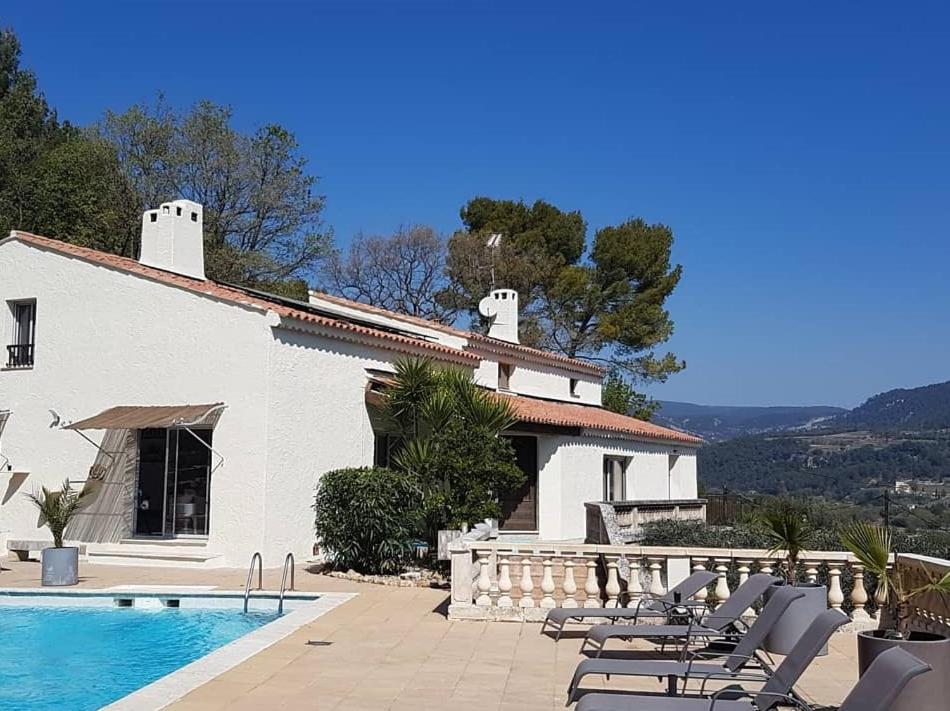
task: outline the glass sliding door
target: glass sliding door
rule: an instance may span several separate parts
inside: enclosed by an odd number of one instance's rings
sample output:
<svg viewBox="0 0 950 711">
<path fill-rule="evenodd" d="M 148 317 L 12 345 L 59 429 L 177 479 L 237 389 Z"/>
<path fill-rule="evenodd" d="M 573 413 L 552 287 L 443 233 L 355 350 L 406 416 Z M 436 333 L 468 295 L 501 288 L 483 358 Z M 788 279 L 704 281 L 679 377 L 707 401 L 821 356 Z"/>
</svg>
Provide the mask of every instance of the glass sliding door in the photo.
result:
<svg viewBox="0 0 950 711">
<path fill-rule="evenodd" d="M 211 430 L 176 430 L 169 430 L 170 442 L 169 451 L 175 450 L 175 468 L 169 468 L 169 472 L 174 471 L 174 484 L 169 483 L 169 495 L 167 510 L 172 515 L 171 530 L 173 535 L 193 535 L 204 536 L 208 534 L 211 452 L 209 448 L 211 440 Z M 170 439 L 174 439 L 173 446 Z"/>
<path fill-rule="evenodd" d="M 151 429 L 139 432 L 139 470 L 136 503 L 135 534 L 139 536 L 208 536 L 210 506 L 211 430 Z"/>
</svg>

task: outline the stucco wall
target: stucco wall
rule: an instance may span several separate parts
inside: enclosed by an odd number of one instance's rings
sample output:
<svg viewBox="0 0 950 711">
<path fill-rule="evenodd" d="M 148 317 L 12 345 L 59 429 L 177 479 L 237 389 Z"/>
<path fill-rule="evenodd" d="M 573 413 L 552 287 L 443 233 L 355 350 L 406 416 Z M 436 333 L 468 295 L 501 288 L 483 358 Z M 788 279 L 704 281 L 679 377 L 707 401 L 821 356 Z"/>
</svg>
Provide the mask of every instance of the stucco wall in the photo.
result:
<svg viewBox="0 0 950 711">
<path fill-rule="evenodd" d="M 601 386 L 599 377 L 546 366 L 526 360 L 522 361 L 500 358 L 496 354 L 476 351 L 483 359 L 475 373 L 476 381 L 485 387 L 493 389 L 498 389 L 498 369 L 499 361 L 514 365 L 509 384 L 509 391 L 519 394 L 580 404 L 601 405 Z M 577 378 L 576 396 L 572 396 L 570 390 L 570 381 Z"/>
<path fill-rule="evenodd" d="M 672 480 L 669 467 L 669 454 L 674 448 L 670 446 L 603 437 L 582 436 L 578 437 L 540 436 L 541 465 L 539 503 L 539 538 L 552 540 L 581 539 L 585 536 L 585 521 L 584 502 L 603 500 L 603 457 L 609 455 L 631 458 L 626 473 L 626 499 L 661 500 L 672 498 L 694 498 L 696 494 L 695 450 L 676 447 L 679 453 Z M 543 452 L 553 452 L 552 456 L 545 458 Z"/>
<path fill-rule="evenodd" d="M 261 544 L 262 527 L 249 524 L 262 519 L 266 434 L 266 393 L 262 377 L 272 337 L 264 314 L 205 298 L 142 278 L 12 242 L 0 245 L 0 300 L 36 298 L 37 304 L 35 368 L 0 371 L 0 407 L 13 410 L 3 436 L 3 450 L 16 470 L 30 473 L 20 487 L 10 491 L 10 474 L 0 472 L 0 533 L 1 537 L 48 538 L 48 532 L 38 529 L 36 513 L 22 494 L 43 485 L 59 486 L 66 477 L 84 480 L 99 451 L 73 432 L 51 428 L 49 408 L 74 421 L 116 405 L 197 404 L 225 401 L 228 406 L 214 432 L 214 448 L 224 453 L 227 461 L 212 476 L 211 530 L 207 548 L 223 553 L 230 562 L 244 565 L 245 552 Z M 128 532 L 129 521 L 116 523 L 118 504 L 98 501 L 100 521 L 87 520 L 81 529 L 85 537 L 108 541 Z M 114 488 L 135 469 L 123 460 L 124 474 L 109 473 Z M 7 343 L 12 318 L 4 302 L 0 314 Z M 89 432 L 99 442 L 103 432 Z"/>
<path fill-rule="evenodd" d="M 271 348 L 268 376 L 268 458 L 267 469 L 264 558 L 277 560 L 291 550 L 299 558 L 309 553 L 314 540 L 312 504 L 316 486 L 322 473 L 338 468 L 371 465 L 373 461 L 374 435 L 365 403 L 366 369 L 390 369 L 399 355 L 390 351 L 352 344 L 316 333 L 276 328 Z"/>
</svg>

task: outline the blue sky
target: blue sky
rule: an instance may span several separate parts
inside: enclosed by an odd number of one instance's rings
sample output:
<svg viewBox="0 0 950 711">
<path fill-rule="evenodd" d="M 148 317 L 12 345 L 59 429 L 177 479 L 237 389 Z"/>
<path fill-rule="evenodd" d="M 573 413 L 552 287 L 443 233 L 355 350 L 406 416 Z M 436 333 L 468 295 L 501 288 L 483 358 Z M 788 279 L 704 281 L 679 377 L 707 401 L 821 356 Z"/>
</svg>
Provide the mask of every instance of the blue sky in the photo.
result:
<svg viewBox="0 0 950 711">
<path fill-rule="evenodd" d="M 357 231 L 388 232 L 401 223 L 422 222 L 448 232 L 458 227 L 458 208 L 473 195 L 548 200 L 565 209 L 581 209 L 592 229 L 636 216 L 669 224 L 676 233 L 675 258 L 686 272 L 669 304 L 677 329 L 668 346 L 688 361 L 688 369 L 649 391 L 657 397 L 720 404 L 855 404 L 877 391 L 950 379 L 950 86 L 950 8 L 937 3 L 783 3 L 337 2 L 41 3 L 7 0 L 0 21 L 15 28 L 44 91 L 63 118 L 83 124 L 163 91 L 172 103 L 185 106 L 203 97 L 232 106 L 241 128 L 277 121 L 296 133 L 329 201 L 326 216 L 342 245 Z"/>
</svg>

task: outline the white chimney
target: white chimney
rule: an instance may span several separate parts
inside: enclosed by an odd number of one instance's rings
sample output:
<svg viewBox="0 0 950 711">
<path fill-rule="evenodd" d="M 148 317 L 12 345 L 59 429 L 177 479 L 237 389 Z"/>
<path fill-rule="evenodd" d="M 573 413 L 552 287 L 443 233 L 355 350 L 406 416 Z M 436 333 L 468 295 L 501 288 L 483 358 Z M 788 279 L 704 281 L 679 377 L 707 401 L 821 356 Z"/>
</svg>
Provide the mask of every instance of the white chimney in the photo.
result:
<svg viewBox="0 0 950 711">
<path fill-rule="evenodd" d="M 203 205 L 184 199 L 162 204 L 158 209 L 148 210 L 143 215 L 142 222 L 140 263 L 149 266 L 202 280 L 206 279 L 204 271 L 203 238 Z"/>
<path fill-rule="evenodd" d="M 490 320 L 488 336 L 512 343 L 519 343 L 518 312 L 518 295 L 516 291 L 511 289 L 495 289 L 479 302 L 479 313 Z"/>
</svg>

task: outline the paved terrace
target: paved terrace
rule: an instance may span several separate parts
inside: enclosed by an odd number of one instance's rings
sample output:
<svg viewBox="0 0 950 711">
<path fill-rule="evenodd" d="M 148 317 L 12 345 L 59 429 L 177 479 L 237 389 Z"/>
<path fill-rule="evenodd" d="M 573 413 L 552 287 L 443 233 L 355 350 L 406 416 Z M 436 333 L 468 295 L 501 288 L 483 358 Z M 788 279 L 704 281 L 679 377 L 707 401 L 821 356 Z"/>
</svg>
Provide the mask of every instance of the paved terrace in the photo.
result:
<svg viewBox="0 0 950 711">
<path fill-rule="evenodd" d="M 579 640 L 563 638 L 559 644 L 539 634 L 538 623 L 447 621 L 448 591 L 418 588 L 398 588 L 348 582 L 310 573 L 298 566 L 297 590 L 317 592 L 358 592 L 358 596 L 167 707 L 175 711 L 336 709 L 349 710 L 477 708 L 527 711 L 564 709 L 566 686 L 580 657 Z M 245 570 L 187 570 L 83 564 L 80 587 L 105 588 L 120 585 L 215 585 L 224 589 L 244 589 Z M 820 704 L 839 704 L 856 679 L 856 647 L 851 633 L 835 634 L 828 655 L 817 660 L 797 688 L 807 697 Z M 36 587 L 41 573 L 38 562 L 3 562 L 0 587 Z M 586 687 L 635 688 L 661 693 L 663 686 L 651 679 L 635 684 L 614 679 L 606 684 L 592 676 Z M 280 570 L 264 572 L 265 589 L 279 586 Z"/>
</svg>

